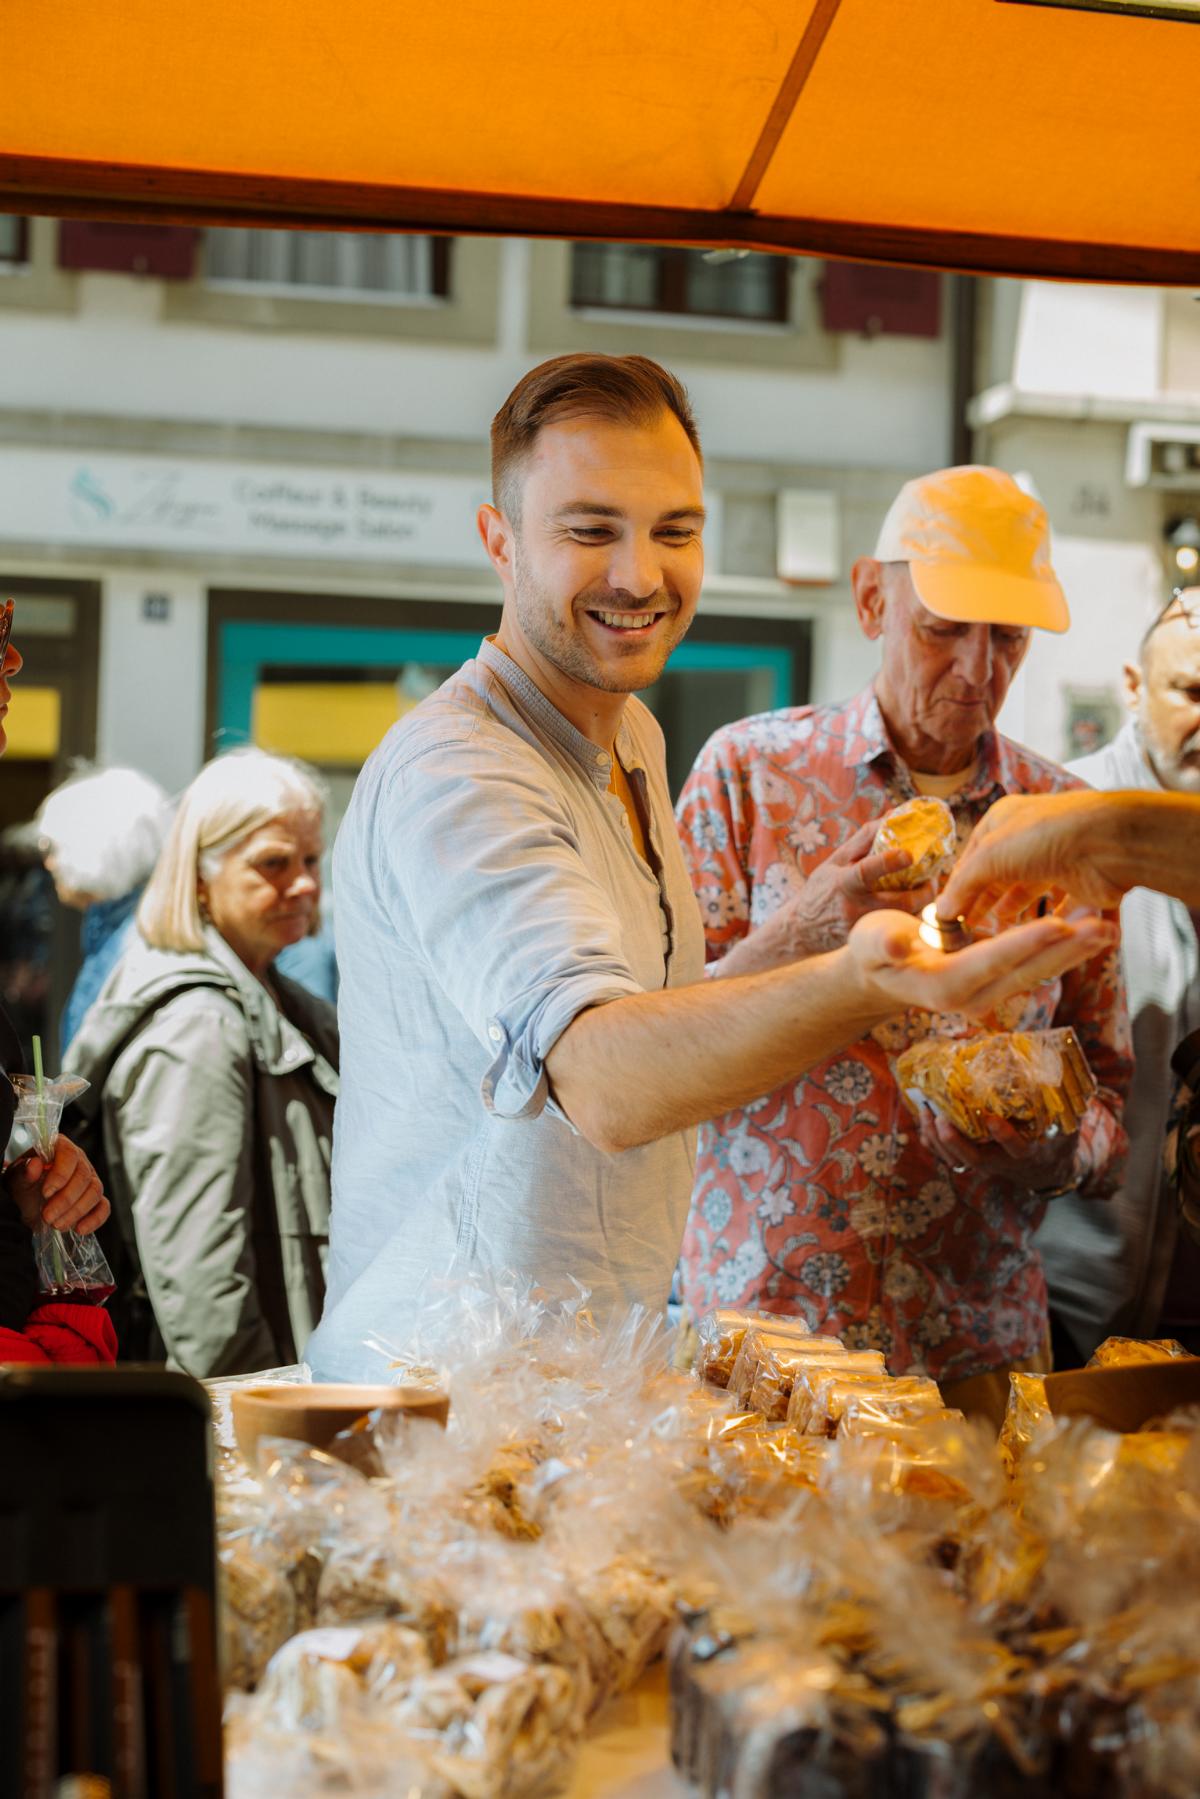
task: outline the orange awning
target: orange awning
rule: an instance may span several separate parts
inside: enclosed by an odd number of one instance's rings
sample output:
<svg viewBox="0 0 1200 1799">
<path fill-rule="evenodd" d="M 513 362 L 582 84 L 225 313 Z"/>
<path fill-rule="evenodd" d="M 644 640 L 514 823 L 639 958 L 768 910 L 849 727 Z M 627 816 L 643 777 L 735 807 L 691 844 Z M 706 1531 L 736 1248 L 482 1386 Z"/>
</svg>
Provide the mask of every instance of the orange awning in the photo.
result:
<svg viewBox="0 0 1200 1799">
<path fill-rule="evenodd" d="M 5 101 L 0 127 L 0 209 L 113 219 L 365 227 L 738 245 L 1003 273 L 1171 283 L 1200 282 L 1200 171 L 1188 114 L 1200 67 L 1200 24 L 1001 0 L 622 0 L 457 0 L 445 6 L 394 0 L 131 0 L 84 8 L 69 0 L 7 0 L 3 10 Z"/>
</svg>

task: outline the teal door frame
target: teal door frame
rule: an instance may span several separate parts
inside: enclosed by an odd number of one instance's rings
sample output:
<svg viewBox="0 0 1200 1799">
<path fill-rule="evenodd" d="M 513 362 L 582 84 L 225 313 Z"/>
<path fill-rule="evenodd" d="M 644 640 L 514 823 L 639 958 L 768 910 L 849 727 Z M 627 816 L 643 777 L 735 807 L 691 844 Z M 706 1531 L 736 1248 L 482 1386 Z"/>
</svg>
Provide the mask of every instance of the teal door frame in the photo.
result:
<svg viewBox="0 0 1200 1799">
<path fill-rule="evenodd" d="M 251 742 L 254 693 L 266 665 L 319 669 L 394 667 L 414 660 L 455 667 L 475 653 L 481 640 L 478 631 L 430 630 L 404 626 L 386 628 L 277 621 L 223 619 L 218 632 L 216 743 L 222 749 Z M 668 668 L 673 672 L 725 670 L 769 670 L 772 678 L 772 709 L 790 704 L 793 661 L 790 649 L 773 644 L 685 642 L 673 654 Z"/>
</svg>

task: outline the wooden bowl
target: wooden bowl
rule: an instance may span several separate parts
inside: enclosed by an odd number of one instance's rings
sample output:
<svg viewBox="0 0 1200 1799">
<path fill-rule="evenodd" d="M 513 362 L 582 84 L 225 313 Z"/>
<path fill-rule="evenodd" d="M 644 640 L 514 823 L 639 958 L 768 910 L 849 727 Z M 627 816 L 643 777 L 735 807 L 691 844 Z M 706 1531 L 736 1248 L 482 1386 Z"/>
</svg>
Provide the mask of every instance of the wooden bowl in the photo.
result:
<svg viewBox="0 0 1200 1799">
<path fill-rule="evenodd" d="M 449 1396 L 437 1389 L 414 1386 L 353 1386 L 337 1384 L 264 1384 L 233 1388 L 230 1397 L 232 1421 L 239 1450 L 249 1466 L 256 1469 L 259 1438 L 278 1437 L 301 1442 L 336 1455 L 339 1451 L 334 1439 L 375 1410 L 403 1412 L 444 1426 L 448 1418 Z"/>
</svg>

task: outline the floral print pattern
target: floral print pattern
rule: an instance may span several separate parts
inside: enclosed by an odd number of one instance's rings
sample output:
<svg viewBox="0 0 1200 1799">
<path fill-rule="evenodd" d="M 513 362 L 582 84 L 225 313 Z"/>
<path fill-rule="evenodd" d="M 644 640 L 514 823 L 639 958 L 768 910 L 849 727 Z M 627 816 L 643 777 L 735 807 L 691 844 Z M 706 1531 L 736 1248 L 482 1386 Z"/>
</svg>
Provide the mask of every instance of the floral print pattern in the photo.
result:
<svg viewBox="0 0 1200 1799">
<path fill-rule="evenodd" d="M 1040 1352 L 1046 1332 L 1046 1285 L 1032 1239 L 1045 1202 L 982 1174 L 953 1174 L 923 1146 L 892 1076 L 897 1053 L 928 1033 L 966 1035 L 981 1027 L 964 1018 L 913 1011 L 889 1021 L 797 1082 L 701 1129 L 696 1189 L 683 1252 L 684 1294 L 698 1311 L 719 1304 L 756 1304 L 843 1335 L 850 1346 L 883 1349 L 894 1372 L 920 1368 L 946 1380 L 969 1377 Z M 768 713 L 724 728 L 706 746 L 681 797 L 678 822 L 694 885 L 702 897 L 710 963 L 791 898 L 818 865 L 865 823 L 915 795 L 911 776 L 891 746 L 872 688 L 846 704 Z M 1116 951 L 1003 1004 L 990 1028 L 1074 1026 L 1100 1086 L 1080 1131 L 1075 1170 L 1081 1192 L 1100 1200 L 1116 1187 L 1125 1143 L 1119 1115 L 1131 1073 L 1129 1030 Z M 978 819 L 1003 793 L 1057 790 L 1081 785 L 1064 771 L 995 733 L 987 734 L 973 780 L 951 799 L 961 848 Z"/>
</svg>

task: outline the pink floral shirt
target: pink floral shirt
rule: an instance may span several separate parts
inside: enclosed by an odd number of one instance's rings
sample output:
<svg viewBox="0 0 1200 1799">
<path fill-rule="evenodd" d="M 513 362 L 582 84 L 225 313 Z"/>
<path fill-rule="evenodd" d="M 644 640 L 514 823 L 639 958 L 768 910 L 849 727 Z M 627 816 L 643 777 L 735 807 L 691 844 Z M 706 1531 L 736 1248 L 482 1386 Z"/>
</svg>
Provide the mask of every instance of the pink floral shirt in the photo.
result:
<svg viewBox="0 0 1200 1799">
<path fill-rule="evenodd" d="M 1047 1326 L 1046 1283 L 1032 1239 L 1046 1203 L 978 1173 L 955 1175 L 923 1145 L 893 1077 L 895 1054 L 923 1035 L 1073 1025 L 1100 1086 L 1082 1123 L 1074 1171 L 1080 1191 L 1101 1201 L 1116 1187 L 1126 1143 L 1120 1113 L 1131 1075 L 1130 1032 L 1116 951 L 1004 1003 L 984 1026 L 960 1016 L 907 1011 L 822 1063 L 797 1083 L 702 1127 L 692 1206 L 683 1249 L 684 1294 L 694 1309 L 755 1303 L 771 1311 L 802 1314 L 814 1328 L 841 1333 L 852 1347 L 881 1348 L 894 1372 L 916 1368 L 953 1381 L 1027 1358 L 1043 1348 Z M 890 743 L 872 687 L 846 704 L 764 713 L 721 729 L 704 749 L 681 796 L 677 816 L 713 962 L 783 905 L 826 858 L 862 825 L 915 795 L 910 774 Z M 961 847 L 988 806 L 1005 793 L 1058 790 L 1082 785 L 1063 770 L 997 733 L 988 733 L 973 780 L 950 800 Z"/>
</svg>

